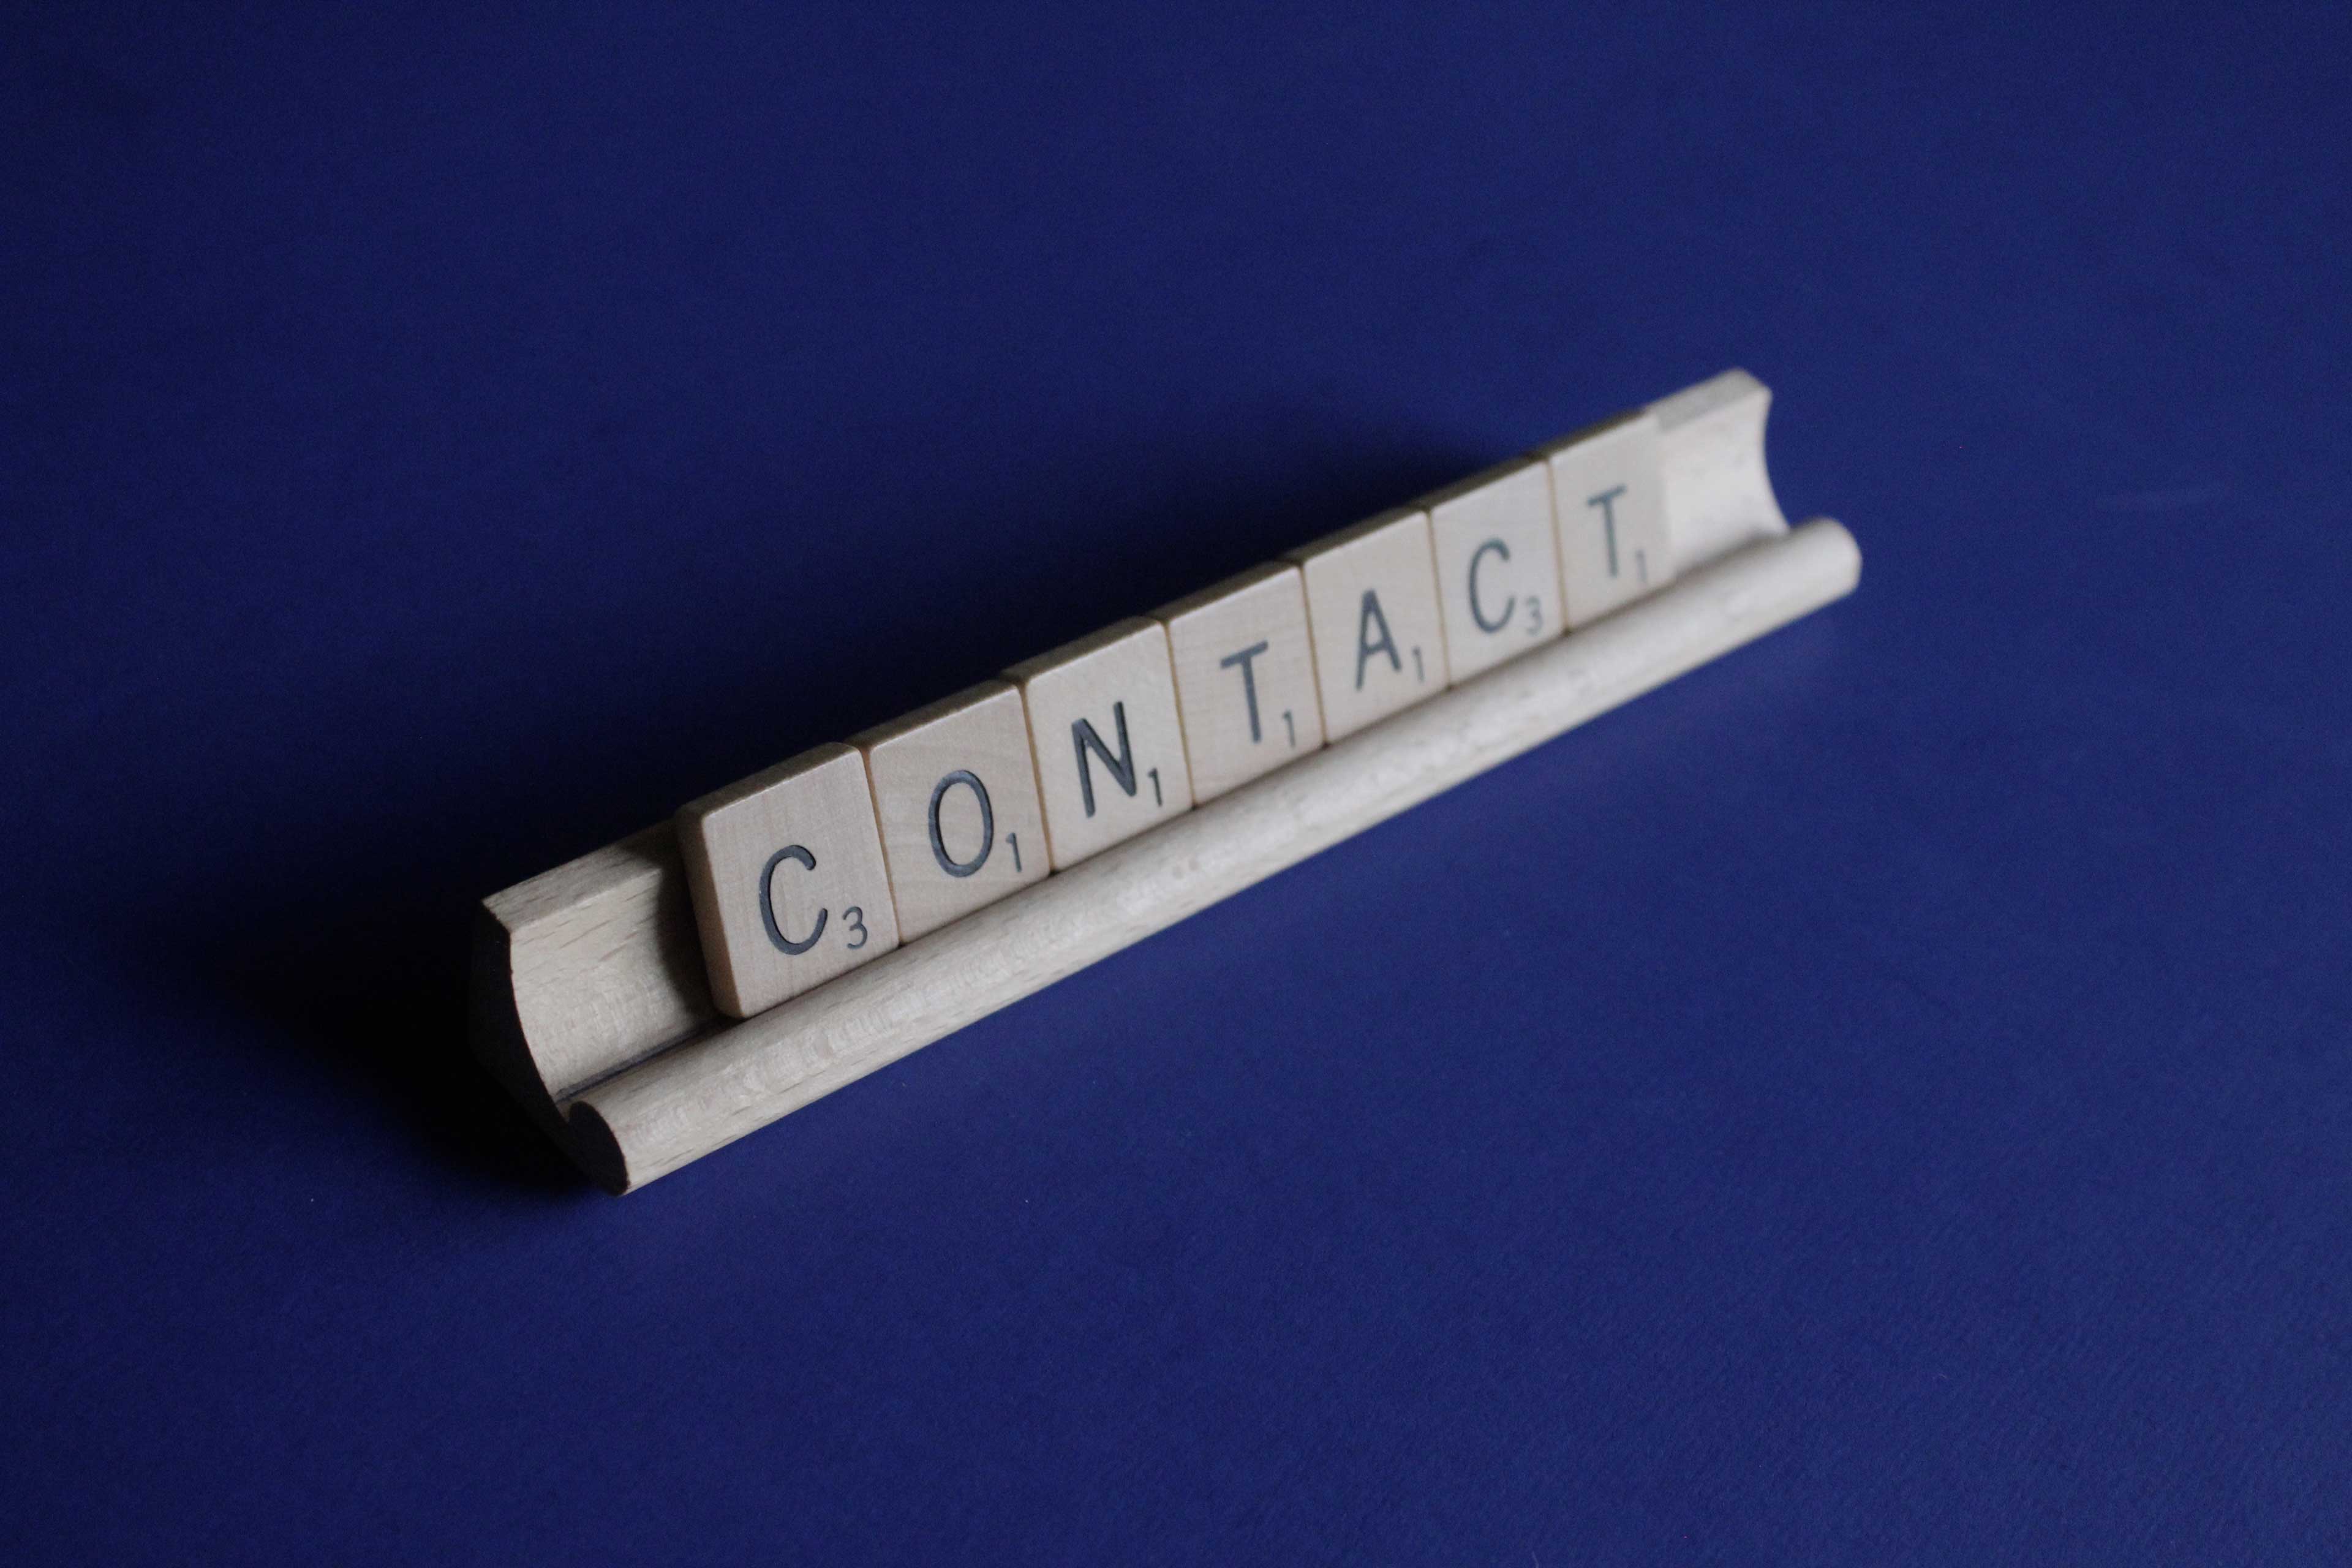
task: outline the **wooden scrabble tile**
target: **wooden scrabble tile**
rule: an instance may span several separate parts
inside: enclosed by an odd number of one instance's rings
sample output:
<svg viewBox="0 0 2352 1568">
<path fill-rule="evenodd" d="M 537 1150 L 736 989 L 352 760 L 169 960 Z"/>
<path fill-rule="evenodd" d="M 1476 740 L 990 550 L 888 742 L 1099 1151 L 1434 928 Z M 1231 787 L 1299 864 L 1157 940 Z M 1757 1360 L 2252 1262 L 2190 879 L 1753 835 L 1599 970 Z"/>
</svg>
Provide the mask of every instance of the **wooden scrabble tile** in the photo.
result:
<svg viewBox="0 0 2352 1568">
<path fill-rule="evenodd" d="M 727 1015 L 747 1017 L 899 946 L 899 935 L 863 757 L 851 746 L 826 743 L 680 808 L 677 823 L 714 1000 Z"/>
<path fill-rule="evenodd" d="M 1048 874 L 1048 849 L 1022 694 L 1009 683 L 990 680 L 853 738 L 867 764 L 901 941 L 911 941 Z"/>
<path fill-rule="evenodd" d="M 1161 608 L 1153 615 L 1167 630 L 1194 801 L 1202 804 L 1324 744 L 1301 574 L 1288 563 L 1274 563 L 1253 569 Z"/>
<path fill-rule="evenodd" d="M 1053 868 L 1066 868 L 1190 808 L 1192 802 L 1166 634 L 1159 622 L 1138 616 L 1020 664 L 1006 673 L 1024 699 Z"/>
<path fill-rule="evenodd" d="M 1426 512 L 1410 507 L 1387 512 L 1292 552 L 1286 558 L 1301 567 L 1327 739 L 1334 742 L 1446 688 L 1449 680 Z"/>
<path fill-rule="evenodd" d="M 1429 513 L 1450 679 L 1455 684 L 1564 633 L 1550 480 L 1544 462 L 1520 458 L 1469 478 L 1423 500 Z"/>
<path fill-rule="evenodd" d="M 1546 460 L 1551 476 L 1568 625 L 1580 626 L 1672 581 L 1675 571 L 1665 518 L 1657 417 L 1644 409 L 1601 423 L 1538 449 L 1533 456 Z"/>
</svg>

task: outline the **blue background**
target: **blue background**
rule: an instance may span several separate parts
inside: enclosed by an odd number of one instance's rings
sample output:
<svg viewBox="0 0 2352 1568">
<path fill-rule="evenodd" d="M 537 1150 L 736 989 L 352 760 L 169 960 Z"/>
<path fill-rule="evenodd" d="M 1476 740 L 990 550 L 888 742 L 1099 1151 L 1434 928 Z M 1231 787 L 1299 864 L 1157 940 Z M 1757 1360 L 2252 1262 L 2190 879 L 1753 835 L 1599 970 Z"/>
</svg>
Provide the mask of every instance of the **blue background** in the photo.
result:
<svg viewBox="0 0 2352 1568">
<path fill-rule="evenodd" d="M 1 806 L 0 1554 L 11 1562 L 2294 1563 L 2352 1557 L 2352 319 L 2346 289 L 2352 11 L 1862 5 L 1726 8 L 704 12 L 33 8 L 0 38 Z M 1861 594 L 619 1202 L 575 1179 L 464 1055 L 460 1005 L 472 902 L 726 783 L 1545 438 L 1736 363 L 1776 389 L 1769 460 L 1789 511 L 1846 519 L 1866 556 Z"/>
</svg>

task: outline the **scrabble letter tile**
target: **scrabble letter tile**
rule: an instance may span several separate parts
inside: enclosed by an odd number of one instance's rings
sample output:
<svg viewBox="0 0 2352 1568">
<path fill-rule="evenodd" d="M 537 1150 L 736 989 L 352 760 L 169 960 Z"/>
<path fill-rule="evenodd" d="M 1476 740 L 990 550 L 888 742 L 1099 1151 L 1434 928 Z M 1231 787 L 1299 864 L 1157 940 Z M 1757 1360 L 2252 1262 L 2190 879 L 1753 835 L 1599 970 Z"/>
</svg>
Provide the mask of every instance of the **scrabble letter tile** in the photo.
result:
<svg viewBox="0 0 2352 1568">
<path fill-rule="evenodd" d="M 1054 869 L 1064 868 L 1191 807 L 1192 802 L 1165 631 L 1156 620 L 1133 618 L 1024 662 L 1006 673 L 1024 695 Z"/>
<path fill-rule="evenodd" d="M 899 939 L 864 760 L 853 747 L 826 743 L 681 808 L 676 820 L 714 998 L 723 1013 L 749 1017 L 898 946 Z"/>
<path fill-rule="evenodd" d="M 1326 538 L 1288 555 L 1302 569 L 1326 736 L 1334 742 L 1445 688 L 1449 683 L 1426 512 L 1401 508 Z"/>
<path fill-rule="evenodd" d="M 1543 461 L 1519 458 L 1465 479 L 1427 500 L 1441 600 L 1450 680 L 1458 682 L 1563 634 L 1550 481 Z"/>
<path fill-rule="evenodd" d="M 1580 626 L 1671 581 L 1674 575 L 1673 553 L 1664 514 L 1658 423 L 1655 415 L 1642 410 L 1589 428 L 1538 450 L 1550 468 L 1569 626 Z"/>
<path fill-rule="evenodd" d="M 911 941 L 1048 874 L 1048 850 L 1022 696 L 1016 687 L 990 680 L 855 737 L 866 760 L 901 941 Z"/>
<path fill-rule="evenodd" d="M 1323 744 L 1323 728 L 1315 684 L 1301 574 L 1295 565 L 1278 562 L 1254 569 L 1156 611 L 1168 635 L 1194 801 L 1204 803 Z"/>
</svg>

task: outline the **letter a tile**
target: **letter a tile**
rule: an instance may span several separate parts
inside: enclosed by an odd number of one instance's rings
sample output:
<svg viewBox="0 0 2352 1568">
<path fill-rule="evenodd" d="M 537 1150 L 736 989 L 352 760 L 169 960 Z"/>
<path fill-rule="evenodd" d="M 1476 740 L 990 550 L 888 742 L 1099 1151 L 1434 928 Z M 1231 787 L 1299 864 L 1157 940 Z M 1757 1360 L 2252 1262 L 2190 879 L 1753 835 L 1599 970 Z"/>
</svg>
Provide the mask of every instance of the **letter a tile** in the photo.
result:
<svg viewBox="0 0 2352 1568">
<path fill-rule="evenodd" d="M 1253 569 L 1154 612 L 1169 637 L 1194 800 L 1203 804 L 1248 781 L 1321 747 L 1323 733 L 1300 571 L 1278 562 Z"/>
<path fill-rule="evenodd" d="M 730 1016 L 748 1017 L 898 946 L 899 935 L 864 762 L 851 746 L 826 743 L 680 808 L 677 825 L 714 999 Z"/>
<path fill-rule="evenodd" d="M 1427 517 L 1420 509 L 1402 509 L 1381 515 L 1290 553 L 1302 571 L 1327 739 L 1334 742 L 1445 689 L 1449 681 Z"/>
<path fill-rule="evenodd" d="M 1022 695 L 1003 680 L 982 683 L 856 737 L 871 780 L 902 942 L 914 940 L 1048 874 L 1048 850 Z"/>
<path fill-rule="evenodd" d="M 1159 622 L 1139 616 L 1020 664 L 1006 674 L 1023 690 L 1054 869 L 1060 870 L 1192 807 L 1192 801 L 1166 634 Z"/>
</svg>

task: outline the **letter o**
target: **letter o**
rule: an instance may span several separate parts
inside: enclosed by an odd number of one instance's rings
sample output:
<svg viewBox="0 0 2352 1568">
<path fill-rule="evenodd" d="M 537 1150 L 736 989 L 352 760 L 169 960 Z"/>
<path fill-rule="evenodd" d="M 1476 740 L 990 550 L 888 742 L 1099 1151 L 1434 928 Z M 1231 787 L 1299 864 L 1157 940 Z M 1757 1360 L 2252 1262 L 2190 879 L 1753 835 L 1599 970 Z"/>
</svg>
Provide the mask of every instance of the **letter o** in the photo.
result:
<svg viewBox="0 0 2352 1568">
<path fill-rule="evenodd" d="M 928 813 L 929 845 L 940 868 L 951 878 L 967 878 L 976 873 L 987 861 L 993 847 L 993 824 L 991 800 L 984 784 L 969 770 L 956 770 L 940 778 L 931 794 Z M 949 791 L 959 784 L 970 786 L 977 801 L 981 815 L 982 845 L 976 856 L 968 862 L 959 862 L 950 856 L 943 841 L 940 821 L 941 805 Z"/>
</svg>

